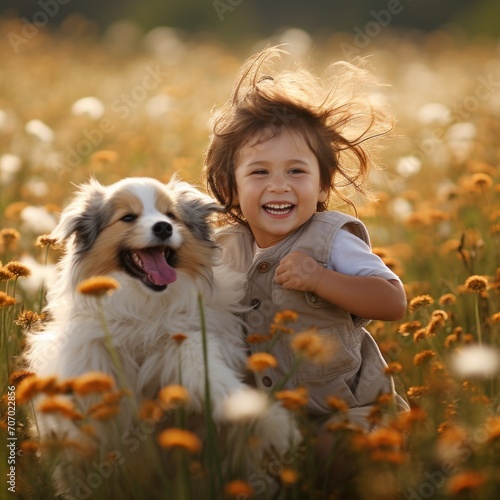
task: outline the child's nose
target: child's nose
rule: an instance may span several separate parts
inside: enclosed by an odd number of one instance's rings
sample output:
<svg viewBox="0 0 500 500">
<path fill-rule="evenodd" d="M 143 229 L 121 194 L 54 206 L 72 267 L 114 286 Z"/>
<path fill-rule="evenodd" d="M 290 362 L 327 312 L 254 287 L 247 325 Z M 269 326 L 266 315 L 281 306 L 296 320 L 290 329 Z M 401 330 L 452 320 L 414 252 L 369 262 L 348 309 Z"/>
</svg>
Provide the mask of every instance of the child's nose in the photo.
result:
<svg viewBox="0 0 500 500">
<path fill-rule="evenodd" d="M 284 176 L 280 175 L 275 175 L 270 179 L 269 190 L 276 192 L 285 192 L 289 190 L 289 184 L 287 180 Z"/>
</svg>

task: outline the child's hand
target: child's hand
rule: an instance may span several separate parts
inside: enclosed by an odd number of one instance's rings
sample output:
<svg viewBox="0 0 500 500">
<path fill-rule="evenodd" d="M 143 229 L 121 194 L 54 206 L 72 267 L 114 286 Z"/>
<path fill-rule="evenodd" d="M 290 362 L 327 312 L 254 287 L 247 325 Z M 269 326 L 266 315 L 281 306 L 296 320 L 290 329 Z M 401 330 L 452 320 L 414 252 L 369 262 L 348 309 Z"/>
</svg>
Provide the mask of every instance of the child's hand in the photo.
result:
<svg viewBox="0 0 500 500">
<path fill-rule="evenodd" d="M 324 269 L 321 265 L 310 256 L 302 252 L 291 252 L 281 260 L 276 270 L 275 277 L 276 283 L 287 289 L 293 290 L 315 292 L 320 279 L 321 274 Z"/>
</svg>

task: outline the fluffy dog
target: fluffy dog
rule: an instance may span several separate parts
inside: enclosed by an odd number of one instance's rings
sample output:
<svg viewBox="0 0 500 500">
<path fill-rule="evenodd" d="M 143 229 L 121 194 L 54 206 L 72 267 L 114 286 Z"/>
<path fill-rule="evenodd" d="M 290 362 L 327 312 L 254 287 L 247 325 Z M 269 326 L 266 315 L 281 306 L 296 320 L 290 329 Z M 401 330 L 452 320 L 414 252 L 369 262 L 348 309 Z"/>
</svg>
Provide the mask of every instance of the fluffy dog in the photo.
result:
<svg viewBox="0 0 500 500">
<path fill-rule="evenodd" d="M 65 254 L 60 262 L 57 284 L 48 293 L 49 323 L 28 338 L 27 358 L 31 368 L 38 376 L 56 376 L 60 379 L 70 379 L 92 371 L 104 372 L 113 376 L 118 386 L 126 385 L 136 401 L 122 401 L 118 433 L 105 424 L 92 438 L 84 436 L 79 427 L 67 420 L 45 413 L 37 413 L 37 426 L 42 439 L 54 435 L 97 445 L 102 457 L 111 451 L 122 453 L 126 441 L 124 437 L 134 423 L 135 410 L 143 400 L 155 397 L 163 386 L 179 383 L 179 373 L 190 397 L 187 410 L 191 415 L 203 415 L 205 400 L 204 360 L 199 301 L 201 296 L 207 335 L 208 367 L 214 422 L 225 426 L 224 407 L 227 397 L 243 389 L 247 354 L 241 323 L 236 314 L 243 289 L 242 277 L 229 274 L 222 266 L 216 266 L 216 248 L 211 238 L 209 216 L 220 208 L 213 200 L 186 183 L 174 179 L 165 185 L 151 178 L 127 178 L 106 188 L 94 180 L 83 186 L 63 213 L 52 237 L 66 242 Z M 259 436 L 263 451 L 282 451 L 293 432 L 292 422 L 286 411 L 274 403 L 255 423 L 255 433 Z M 76 288 L 81 281 L 96 275 L 110 275 L 120 283 L 120 288 L 100 301 L 79 293 Z M 66 484 L 67 469 L 58 467 L 59 484 Z M 181 347 L 172 337 L 180 332 L 187 337 Z M 106 321 L 104 327 L 99 310 L 101 303 Z"/>
</svg>

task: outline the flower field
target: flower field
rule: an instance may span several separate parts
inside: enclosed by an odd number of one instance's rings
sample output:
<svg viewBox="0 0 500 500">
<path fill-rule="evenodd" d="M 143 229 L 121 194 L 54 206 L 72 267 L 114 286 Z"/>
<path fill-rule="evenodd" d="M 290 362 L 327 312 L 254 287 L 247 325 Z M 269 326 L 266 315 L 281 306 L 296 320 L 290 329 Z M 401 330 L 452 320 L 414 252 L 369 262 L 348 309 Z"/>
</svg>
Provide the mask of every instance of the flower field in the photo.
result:
<svg viewBox="0 0 500 500">
<path fill-rule="evenodd" d="M 370 231 L 373 249 L 403 279 L 409 303 L 405 319 L 392 323 L 373 322 L 368 326 L 388 362 L 387 374 L 395 377 L 397 389 L 410 402 L 410 412 L 395 414 L 392 399 L 382 394 L 369 419 L 377 427 L 369 434 L 345 421 L 343 401 L 333 398 L 328 402 L 339 420 L 329 427 L 327 459 L 315 456 L 316 438 L 302 409 L 308 397 L 305 390 L 275 396 L 296 415 L 305 437 L 301 445 L 248 475 L 211 476 L 213 456 L 206 452 L 206 443 L 184 427 L 137 426 L 136 438 L 152 444 L 152 455 L 164 453 L 179 466 L 179 475 L 148 483 L 130 476 L 125 484 L 135 498 L 196 498 L 197 487 L 206 492 L 202 498 L 358 499 L 492 499 L 500 495 L 500 141 L 500 45 L 486 39 L 467 40 L 449 33 L 391 33 L 387 30 L 359 49 L 350 34 L 334 34 L 317 40 L 295 32 L 294 54 L 305 56 L 319 72 L 332 61 L 365 54 L 373 72 L 388 85 L 385 91 L 397 119 L 395 133 L 380 156 L 381 169 L 369 177 L 374 200 L 355 200 L 359 215 Z M 41 443 L 28 432 L 30 399 L 39 392 L 50 395 L 41 411 L 61 415 L 90 434 L 96 426 L 112 425 L 125 392 L 104 374 L 88 374 L 68 382 L 42 379 L 23 371 L 23 332 L 43 322 L 44 294 L 55 278 L 55 263 L 61 253 L 46 238 L 75 187 L 93 176 L 106 185 L 128 176 L 151 176 L 166 182 L 175 172 L 183 179 L 202 186 L 201 172 L 212 106 L 226 100 L 240 63 L 266 43 L 285 42 L 286 37 L 229 47 L 208 39 L 187 37 L 165 27 L 141 35 L 130 23 L 116 23 L 102 35 L 82 17 L 69 17 L 55 33 L 40 27 L 28 38 L 17 20 L 0 20 L 0 380 L 0 440 L 2 444 L 0 498 L 45 499 L 56 495 L 49 479 L 60 449 L 69 446 L 82 453 L 77 442 Z M 163 413 L 172 410 L 180 415 L 189 396 L 181 386 L 169 386 L 139 411 L 139 422 L 159 422 Z M 81 488 L 81 498 L 104 499 L 108 470 L 101 467 Z M 72 397 L 97 397 L 97 402 L 83 413 Z M 127 470 L 127 464 L 107 458 L 106 464 L 117 474 Z M 260 356 L 248 369 L 258 371 L 273 359 Z"/>
</svg>

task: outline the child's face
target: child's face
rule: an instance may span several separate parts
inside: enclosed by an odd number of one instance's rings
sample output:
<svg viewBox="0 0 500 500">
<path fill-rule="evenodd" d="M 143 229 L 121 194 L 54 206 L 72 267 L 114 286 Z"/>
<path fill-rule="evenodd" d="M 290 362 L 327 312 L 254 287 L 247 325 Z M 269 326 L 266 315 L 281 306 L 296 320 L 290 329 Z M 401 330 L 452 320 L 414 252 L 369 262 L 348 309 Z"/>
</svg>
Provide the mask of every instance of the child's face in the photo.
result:
<svg viewBox="0 0 500 500">
<path fill-rule="evenodd" d="M 302 134 L 293 130 L 284 129 L 273 138 L 258 144 L 254 140 L 243 146 L 238 153 L 235 174 L 237 193 L 236 201 L 240 206 L 242 212 L 248 222 L 257 244 L 261 247 L 268 247 L 282 240 L 303 224 L 316 212 L 317 203 L 326 201 L 327 193 L 321 186 L 319 165 L 316 157 L 307 144 Z"/>
</svg>

